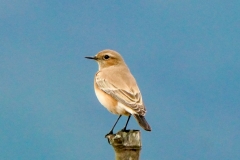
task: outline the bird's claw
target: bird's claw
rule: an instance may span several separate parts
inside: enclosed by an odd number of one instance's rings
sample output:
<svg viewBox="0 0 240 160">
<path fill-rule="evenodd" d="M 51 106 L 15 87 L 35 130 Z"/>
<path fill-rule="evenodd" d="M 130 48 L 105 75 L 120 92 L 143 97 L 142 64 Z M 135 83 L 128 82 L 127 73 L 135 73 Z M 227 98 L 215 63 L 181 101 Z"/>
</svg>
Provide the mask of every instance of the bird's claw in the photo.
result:
<svg viewBox="0 0 240 160">
<path fill-rule="evenodd" d="M 107 136 L 113 134 L 113 133 L 112 129 L 110 132 L 105 135 L 105 138 L 107 138 Z"/>
</svg>

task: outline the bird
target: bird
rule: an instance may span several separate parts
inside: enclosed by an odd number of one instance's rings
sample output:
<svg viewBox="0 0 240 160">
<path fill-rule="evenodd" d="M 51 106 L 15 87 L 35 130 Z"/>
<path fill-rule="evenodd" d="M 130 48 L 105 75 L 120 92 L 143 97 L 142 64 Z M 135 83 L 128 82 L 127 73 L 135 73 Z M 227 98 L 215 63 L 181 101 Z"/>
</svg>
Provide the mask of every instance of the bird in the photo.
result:
<svg viewBox="0 0 240 160">
<path fill-rule="evenodd" d="M 127 126 L 130 119 L 132 115 L 143 129 L 147 131 L 151 131 L 151 128 L 145 118 L 146 108 L 143 102 L 142 96 L 136 81 L 134 77 L 131 73 L 129 69 L 122 56 L 118 52 L 108 49 L 106 49 L 99 52 L 94 56 L 90 57 L 84 57 L 88 59 L 95 60 L 98 64 L 98 70 L 95 75 L 94 80 L 94 88 L 96 96 L 100 103 L 110 112 L 114 114 L 119 115 L 111 130 L 106 136 L 113 133 L 115 127 L 122 115 L 128 116 L 127 121 L 122 131 L 127 131 Z"/>
</svg>

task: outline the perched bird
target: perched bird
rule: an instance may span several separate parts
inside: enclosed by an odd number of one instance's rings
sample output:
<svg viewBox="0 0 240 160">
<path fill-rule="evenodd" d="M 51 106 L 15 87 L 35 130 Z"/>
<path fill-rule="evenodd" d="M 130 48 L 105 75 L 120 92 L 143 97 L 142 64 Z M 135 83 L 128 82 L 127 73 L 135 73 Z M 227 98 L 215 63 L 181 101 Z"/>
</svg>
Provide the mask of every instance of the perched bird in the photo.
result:
<svg viewBox="0 0 240 160">
<path fill-rule="evenodd" d="M 98 72 L 95 75 L 94 81 L 94 85 L 95 93 L 100 103 L 109 111 L 114 114 L 120 115 L 112 128 L 108 134 L 112 134 L 115 126 L 122 115 L 128 116 L 128 118 L 124 128 L 122 130 L 126 130 L 127 125 L 132 114 L 140 126 L 147 131 L 151 131 L 151 128 L 144 117 L 146 113 L 146 109 L 143 102 L 141 94 L 136 82 L 135 78 L 134 78 L 124 60 L 120 54 L 113 50 L 103 50 L 98 53 L 93 57 L 84 57 L 90 59 L 97 61 L 99 68 Z"/>
</svg>

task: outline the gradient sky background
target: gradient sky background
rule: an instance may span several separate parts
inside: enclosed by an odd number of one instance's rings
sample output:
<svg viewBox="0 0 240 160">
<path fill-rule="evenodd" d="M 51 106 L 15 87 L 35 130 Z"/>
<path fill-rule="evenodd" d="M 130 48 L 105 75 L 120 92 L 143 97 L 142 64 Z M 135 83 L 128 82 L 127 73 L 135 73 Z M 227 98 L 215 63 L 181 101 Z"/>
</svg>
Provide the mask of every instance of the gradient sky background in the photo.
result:
<svg viewBox="0 0 240 160">
<path fill-rule="evenodd" d="M 72 0 L 68 1 L 58 0 L 10 0 L 6 1 L 0 0 L 0 160 L 45 160 L 114 159 L 114 153 L 104 136 L 111 128 L 117 117 L 111 114 L 100 105 L 93 90 L 93 77 L 98 68 L 96 63 L 82 57 L 91 56 L 104 49 L 114 49 L 121 53 L 136 79 L 140 88 L 148 111 L 146 117 L 152 128 L 152 132 L 145 132 L 141 128 L 143 146 L 140 159 L 147 160 L 240 160 L 240 0 L 225 1 L 221 0 L 172 0 L 164 1 L 160 0 L 120 1 L 82 1 Z M 135 120 L 132 118 L 128 127 L 132 129 L 140 129 Z M 126 120 L 125 116 L 117 126 L 115 131 L 121 130 Z"/>
</svg>

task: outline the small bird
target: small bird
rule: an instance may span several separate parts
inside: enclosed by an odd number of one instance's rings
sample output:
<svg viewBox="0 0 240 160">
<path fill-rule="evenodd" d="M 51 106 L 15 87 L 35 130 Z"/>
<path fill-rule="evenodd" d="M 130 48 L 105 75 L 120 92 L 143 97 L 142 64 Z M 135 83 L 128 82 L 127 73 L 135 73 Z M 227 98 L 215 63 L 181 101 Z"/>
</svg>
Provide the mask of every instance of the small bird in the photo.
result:
<svg viewBox="0 0 240 160">
<path fill-rule="evenodd" d="M 97 61 L 99 68 L 98 72 L 95 75 L 94 81 L 94 85 L 95 93 L 99 101 L 109 112 L 119 115 L 119 117 L 110 131 L 106 136 L 110 134 L 113 134 L 113 130 L 122 115 L 128 116 L 127 121 L 122 131 L 126 131 L 126 127 L 132 114 L 136 120 L 141 127 L 147 131 L 151 131 L 151 128 L 145 118 L 146 110 L 142 98 L 141 93 L 138 87 L 135 79 L 131 73 L 129 69 L 121 55 L 117 51 L 107 49 L 99 52 L 95 56 L 91 57 L 84 57 L 90 59 Z"/>
</svg>

